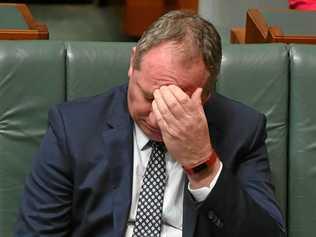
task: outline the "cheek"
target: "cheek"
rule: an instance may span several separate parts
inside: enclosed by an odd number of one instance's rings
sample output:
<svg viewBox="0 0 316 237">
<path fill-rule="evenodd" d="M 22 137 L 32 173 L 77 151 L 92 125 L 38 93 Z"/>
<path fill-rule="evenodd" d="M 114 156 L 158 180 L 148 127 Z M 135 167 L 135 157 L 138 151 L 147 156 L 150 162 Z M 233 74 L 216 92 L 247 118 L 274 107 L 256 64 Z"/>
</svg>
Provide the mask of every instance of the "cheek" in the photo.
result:
<svg viewBox="0 0 316 237">
<path fill-rule="evenodd" d="M 138 94 L 139 93 L 129 93 L 129 110 L 131 114 L 135 117 L 145 117 L 149 115 L 152 110 L 152 108 L 151 101 L 146 100 L 143 96 Z"/>
<path fill-rule="evenodd" d="M 138 103 L 135 103 L 135 111 L 137 111 L 138 115 L 141 116 L 148 116 L 152 110 L 152 107 L 151 102 L 143 100 L 139 100 Z"/>
</svg>

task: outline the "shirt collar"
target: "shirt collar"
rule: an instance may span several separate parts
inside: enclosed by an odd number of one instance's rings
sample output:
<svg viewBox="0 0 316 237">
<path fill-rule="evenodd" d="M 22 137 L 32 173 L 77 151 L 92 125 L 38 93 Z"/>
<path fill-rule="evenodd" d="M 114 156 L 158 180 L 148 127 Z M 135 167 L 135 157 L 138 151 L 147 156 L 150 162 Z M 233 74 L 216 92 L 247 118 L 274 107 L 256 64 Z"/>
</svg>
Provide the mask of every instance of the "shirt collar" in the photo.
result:
<svg viewBox="0 0 316 237">
<path fill-rule="evenodd" d="M 138 124 L 134 122 L 135 134 L 135 138 L 137 142 L 137 145 L 139 150 L 143 150 L 147 148 L 147 146 L 146 146 L 150 140 L 144 133 L 141 128 L 137 125 Z"/>
</svg>

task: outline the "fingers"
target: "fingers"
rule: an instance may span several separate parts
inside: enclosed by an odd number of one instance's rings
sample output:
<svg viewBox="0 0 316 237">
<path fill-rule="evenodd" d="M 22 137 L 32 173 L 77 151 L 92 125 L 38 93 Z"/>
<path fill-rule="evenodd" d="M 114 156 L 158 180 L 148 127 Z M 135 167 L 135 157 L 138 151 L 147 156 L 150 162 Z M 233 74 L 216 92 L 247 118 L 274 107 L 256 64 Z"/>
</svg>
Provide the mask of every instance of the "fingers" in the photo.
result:
<svg viewBox="0 0 316 237">
<path fill-rule="evenodd" d="M 202 90 L 203 92 L 202 88 L 197 88 L 194 92 L 191 97 L 192 102 L 196 109 L 198 109 L 201 114 L 205 112 L 204 111 L 202 101 Z"/>
<path fill-rule="evenodd" d="M 162 131 L 163 130 L 166 128 L 166 122 L 160 112 L 158 108 L 157 104 L 155 100 L 153 100 L 152 104 L 153 112 L 156 118 L 158 125 Z"/>
<path fill-rule="evenodd" d="M 154 91 L 153 96 L 154 94 L 154 99 L 152 104 L 153 108 L 154 115 L 156 116 L 157 122 L 162 132 L 163 137 L 171 137 L 178 136 L 181 132 L 184 121 L 183 120 L 187 115 L 171 91 L 167 86 L 162 86 L 161 88 Z"/>
<path fill-rule="evenodd" d="M 174 85 L 171 85 L 167 87 L 169 87 L 179 103 L 182 105 L 183 109 L 187 111 L 187 112 L 191 112 L 198 108 L 198 107 L 202 107 L 200 109 L 204 106 L 202 106 L 202 88 L 197 88 L 193 93 L 190 98 L 183 90 L 178 87 Z"/>
<path fill-rule="evenodd" d="M 179 120 L 184 114 L 186 112 L 184 108 L 179 102 L 172 90 L 174 90 L 169 86 L 163 86 L 158 90 L 157 89 L 156 94 L 154 92 L 154 96 L 156 95 L 155 100 L 157 100 L 158 104 L 158 108 L 160 108 L 160 105 L 163 104 L 162 107 L 162 109 L 168 109 L 169 111 L 173 116 L 175 118 Z M 187 97 L 188 97 L 186 94 L 184 95 Z M 167 108 L 164 107 L 166 106 Z"/>
<path fill-rule="evenodd" d="M 188 112 L 192 111 L 192 105 L 190 97 L 181 89 L 177 86 L 173 85 L 168 86 L 168 87 L 173 95 L 176 99 L 179 105 L 182 109 L 184 111 L 187 113 L 190 113 Z"/>
<path fill-rule="evenodd" d="M 191 98 L 194 103 L 198 105 L 201 104 L 202 104 L 201 98 L 202 92 L 202 88 L 197 88 L 192 95 Z"/>
<path fill-rule="evenodd" d="M 155 113 L 162 122 L 157 124 L 162 128 L 163 125 L 166 130 L 170 130 L 172 128 L 173 131 L 180 131 L 185 124 L 190 124 L 190 121 L 194 119 L 196 116 L 200 117 L 203 111 L 201 100 L 202 88 L 197 88 L 192 95 L 191 98 L 181 89 L 173 84 L 168 86 L 163 86 L 153 92 L 154 97 L 153 110 L 155 109 Z"/>
<path fill-rule="evenodd" d="M 190 113 L 200 107 L 200 109 L 203 107 L 202 102 L 202 88 L 198 88 L 194 91 L 190 99 L 190 96 L 183 91 L 182 89 L 175 85 L 170 85 L 168 86 L 164 86 L 159 89 L 162 93 L 162 95 L 164 99 L 170 110 L 176 112 L 175 117 L 178 113 L 180 114 L 184 112 Z"/>
<path fill-rule="evenodd" d="M 161 91 L 163 90 L 161 89 L 157 90 L 155 90 L 153 94 L 155 103 L 160 114 L 164 119 L 167 123 L 171 123 L 172 121 L 176 119 L 174 115 L 171 111 L 171 104 L 174 104 L 174 100 L 175 101 L 177 100 L 169 94 Z"/>
</svg>

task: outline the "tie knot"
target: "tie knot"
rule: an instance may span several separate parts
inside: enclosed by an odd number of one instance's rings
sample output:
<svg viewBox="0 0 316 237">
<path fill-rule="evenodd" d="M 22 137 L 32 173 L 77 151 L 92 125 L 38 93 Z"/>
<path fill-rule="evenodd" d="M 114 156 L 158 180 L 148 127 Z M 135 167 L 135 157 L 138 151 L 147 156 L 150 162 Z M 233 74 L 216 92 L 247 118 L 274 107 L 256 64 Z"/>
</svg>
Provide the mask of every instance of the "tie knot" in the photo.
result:
<svg viewBox="0 0 316 237">
<path fill-rule="evenodd" d="M 164 153 L 166 153 L 167 150 L 165 144 L 163 142 L 159 142 L 151 140 L 149 143 L 152 148 L 155 149 L 162 151 Z"/>
</svg>

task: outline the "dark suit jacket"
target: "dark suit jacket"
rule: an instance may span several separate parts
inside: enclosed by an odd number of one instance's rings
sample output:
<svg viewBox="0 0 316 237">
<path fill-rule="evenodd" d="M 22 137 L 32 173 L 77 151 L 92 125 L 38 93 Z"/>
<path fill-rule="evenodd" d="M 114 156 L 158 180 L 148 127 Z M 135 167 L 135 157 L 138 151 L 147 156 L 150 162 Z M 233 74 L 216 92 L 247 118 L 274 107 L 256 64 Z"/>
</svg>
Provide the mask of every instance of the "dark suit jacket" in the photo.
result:
<svg viewBox="0 0 316 237">
<path fill-rule="evenodd" d="M 108 94 L 58 105 L 49 112 L 49 127 L 33 163 L 32 171 L 27 180 L 14 236 L 36 236 L 115 237 L 124 236 L 131 202 L 132 187 L 133 139 L 133 122 L 127 110 L 127 87 L 126 85 L 112 89 Z M 273 193 L 265 143 L 265 117 L 246 106 L 219 95 L 215 95 L 205 104 L 205 112 L 208 120 L 212 143 L 223 163 L 223 169 L 216 185 L 206 200 L 201 203 L 196 203 L 189 192 L 185 189 L 183 221 L 183 237 L 197 237 L 212 236 L 229 237 L 233 236 L 248 237 L 265 237 L 284 236 L 283 221 Z"/>
</svg>

